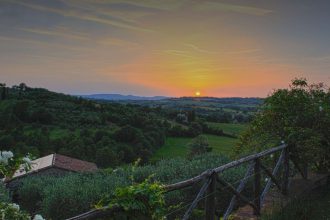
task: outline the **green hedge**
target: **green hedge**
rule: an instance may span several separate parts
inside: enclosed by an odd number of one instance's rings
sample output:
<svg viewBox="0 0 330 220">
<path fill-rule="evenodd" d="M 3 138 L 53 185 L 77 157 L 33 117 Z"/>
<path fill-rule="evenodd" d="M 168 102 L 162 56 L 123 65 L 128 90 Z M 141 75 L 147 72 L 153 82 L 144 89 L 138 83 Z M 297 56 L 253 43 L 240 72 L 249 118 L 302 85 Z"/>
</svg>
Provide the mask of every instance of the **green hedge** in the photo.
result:
<svg viewBox="0 0 330 220">
<path fill-rule="evenodd" d="M 165 184 L 174 183 L 194 176 L 199 174 L 207 169 L 213 168 L 229 162 L 230 160 L 223 156 L 213 154 L 199 155 L 191 160 L 180 158 L 161 161 L 154 165 L 149 165 L 133 168 L 129 166 L 110 171 L 101 171 L 97 173 L 89 174 L 70 174 L 63 177 L 30 177 L 23 180 L 21 188 L 18 191 L 21 206 L 33 213 L 37 212 L 48 218 L 55 220 L 70 217 L 89 210 L 99 201 L 107 195 L 111 197 L 111 195 L 116 187 L 130 185 L 132 182 L 132 174 L 135 182 L 139 182 L 150 176 L 152 180 L 159 181 Z M 167 204 L 172 205 L 191 201 L 198 191 L 200 186 L 198 184 L 186 190 L 172 192 L 166 195 Z M 229 171 L 223 174 L 223 178 L 232 183 L 243 177 L 246 167 L 240 167 Z M 228 204 L 228 200 L 231 196 L 225 189 L 221 196 L 221 203 L 218 204 L 222 207 Z"/>
</svg>

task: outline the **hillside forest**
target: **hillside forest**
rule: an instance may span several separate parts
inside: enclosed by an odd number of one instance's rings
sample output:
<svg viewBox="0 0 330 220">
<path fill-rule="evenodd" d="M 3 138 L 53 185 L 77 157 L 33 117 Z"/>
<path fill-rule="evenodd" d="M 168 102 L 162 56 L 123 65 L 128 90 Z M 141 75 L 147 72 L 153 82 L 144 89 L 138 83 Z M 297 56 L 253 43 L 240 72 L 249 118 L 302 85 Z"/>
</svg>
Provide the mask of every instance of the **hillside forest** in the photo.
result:
<svg viewBox="0 0 330 220">
<path fill-rule="evenodd" d="M 23 83 L 9 88 L 1 83 L 0 122 L 0 144 L 1 150 L 11 150 L 19 155 L 32 154 L 37 158 L 52 153 L 58 153 L 97 163 L 101 167 L 114 167 L 132 162 L 139 158 L 145 163 L 166 156 L 167 149 L 166 144 L 173 142 L 180 145 L 179 154 L 186 154 L 187 145 L 193 137 L 203 134 L 208 135 L 211 142 L 228 142 L 231 148 L 237 139 L 238 131 L 244 130 L 244 125 L 239 124 L 248 122 L 253 118 L 253 113 L 262 100 L 237 98 L 228 99 L 192 98 L 183 98 L 154 101 L 128 102 L 110 102 L 102 100 L 90 100 L 79 97 L 55 93 L 42 88 L 32 88 Z M 235 123 L 234 128 L 226 124 Z"/>
</svg>

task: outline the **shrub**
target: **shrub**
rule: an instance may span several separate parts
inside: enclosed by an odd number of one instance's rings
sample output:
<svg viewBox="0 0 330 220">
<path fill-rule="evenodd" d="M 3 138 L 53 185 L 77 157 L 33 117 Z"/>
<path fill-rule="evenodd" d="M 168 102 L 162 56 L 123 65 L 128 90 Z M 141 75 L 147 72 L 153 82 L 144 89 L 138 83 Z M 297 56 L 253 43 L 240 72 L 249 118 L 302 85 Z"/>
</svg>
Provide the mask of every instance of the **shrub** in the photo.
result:
<svg viewBox="0 0 330 220">
<path fill-rule="evenodd" d="M 191 141 L 188 145 L 190 151 L 189 152 L 189 156 L 190 158 L 196 155 L 204 154 L 208 152 L 212 151 L 212 147 L 209 147 L 209 145 L 207 137 L 202 135 L 199 135 Z"/>
<path fill-rule="evenodd" d="M 35 204 L 40 204 L 39 208 L 42 213 L 49 218 L 54 219 L 63 219 L 88 210 L 92 208 L 104 195 L 111 195 L 116 187 L 128 185 L 127 177 L 124 177 L 109 175 L 102 173 L 95 174 L 72 174 L 59 178 L 49 176 L 47 177 L 30 177 L 23 181 L 23 184 L 18 193 L 22 201 L 27 201 L 21 204 L 26 209 L 30 208 L 27 202 L 31 197 L 29 194 L 31 191 L 32 198 L 36 199 Z"/>
<path fill-rule="evenodd" d="M 27 212 L 22 211 L 18 205 L 13 203 L 0 203 L 0 211 L 1 219 L 8 220 L 29 220 L 31 219 Z"/>
<path fill-rule="evenodd" d="M 44 195 L 43 194 L 43 190 L 42 190 L 45 185 L 51 184 L 52 180 L 46 177 L 41 177 L 37 178 L 28 178 L 28 183 L 30 184 L 24 184 L 22 188 L 19 188 L 18 192 L 18 199 L 21 206 L 30 213 L 32 214 L 36 213 L 40 213 L 41 209 L 42 199 Z"/>
<path fill-rule="evenodd" d="M 163 219 L 166 212 L 164 194 L 164 186 L 156 182 L 152 183 L 147 179 L 141 183 L 135 183 L 132 185 L 124 187 L 120 187 L 116 189 L 111 199 L 109 204 L 106 205 L 109 207 L 119 207 L 124 210 L 123 216 L 127 216 L 127 218 L 133 215 L 135 219 L 150 219 L 159 220 Z"/>
</svg>

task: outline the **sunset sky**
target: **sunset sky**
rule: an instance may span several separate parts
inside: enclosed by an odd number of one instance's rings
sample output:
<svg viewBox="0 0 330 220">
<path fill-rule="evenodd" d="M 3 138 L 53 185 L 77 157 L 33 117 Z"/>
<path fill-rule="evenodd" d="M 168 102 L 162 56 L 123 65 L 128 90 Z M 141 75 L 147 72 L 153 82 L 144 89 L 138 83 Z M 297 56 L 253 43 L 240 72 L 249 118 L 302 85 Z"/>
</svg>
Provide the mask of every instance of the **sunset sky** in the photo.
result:
<svg viewBox="0 0 330 220">
<path fill-rule="evenodd" d="M 174 96 L 192 96 L 199 90 L 201 95 L 222 97 L 235 96 L 253 96 L 264 97 L 274 88 L 286 87 L 294 77 L 306 77 L 309 81 L 330 83 L 330 0 L 275 0 L 271 1 L 255 0 L 88 0 L 0 0 L 0 81 L 11 85 L 23 82 L 32 87 L 44 87 L 50 90 L 72 94 L 112 93 L 131 94 L 149 96 L 159 95 Z"/>
</svg>

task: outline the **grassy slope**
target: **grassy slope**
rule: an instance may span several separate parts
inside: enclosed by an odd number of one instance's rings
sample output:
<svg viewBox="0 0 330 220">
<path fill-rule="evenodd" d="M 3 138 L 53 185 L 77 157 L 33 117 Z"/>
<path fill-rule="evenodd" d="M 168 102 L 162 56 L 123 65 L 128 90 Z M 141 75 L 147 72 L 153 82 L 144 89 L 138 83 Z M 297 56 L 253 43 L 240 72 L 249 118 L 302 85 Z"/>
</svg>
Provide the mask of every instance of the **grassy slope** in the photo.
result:
<svg viewBox="0 0 330 220">
<path fill-rule="evenodd" d="M 237 124 L 223 123 L 219 123 L 209 122 L 208 125 L 212 127 L 215 127 L 221 129 L 226 133 L 228 133 L 238 135 L 247 128 L 247 125 L 243 124 Z"/>
<path fill-rule="evenodd" d="M 168 137 L 164 146 L 161 147 L 155 154 L 152 159 L 154 160 L 158 160 L 162 158 L 185 157 L 189 150 L 187 146 L 192 139 L 193 138 L 173 137 Z M 213 152 L 226 154 L 226 155 L 230 154 L 232 147 L 237 143 L 237 139 L 219 136 L 213 135 L 207 135 L 210 146 L 213 147 Z M 209 126 L 213 126 L 222 129 L 227 133 L 238 135 L 246 129 L 247 125 L 241 124 L 216 123 L 209 123 L 208 122 Z"/>
<path fill-rule="evenodd" d="M 221 153 L 228 154 L 230 153 L 233 146 L 237 143 L 237 139 L 225 137 L 212 135 L 205 135 L 208 137 L 208 141 L 210 146 L 213 147 L 213 151 L 217 153 Z"/>
<path fill-rule="evenodd" d="M 193 139 L 191 138 L 174 137 L 170 137 L 166 139 L 166 141 L 165 145 L 160 148 L 153 157 L 153 160 L 157 160 L 163 158 L 184 157 L 186 156 L 189 150 L 187 144 Z M 231 148 L 236 144 L 237 139 L 231 138 L 212 135 L 204 135 L 208 137 L 209 145 L 213 148 L 213 152 L 220 153 L 228 154 L 231 152 Z"/>
</svg>

